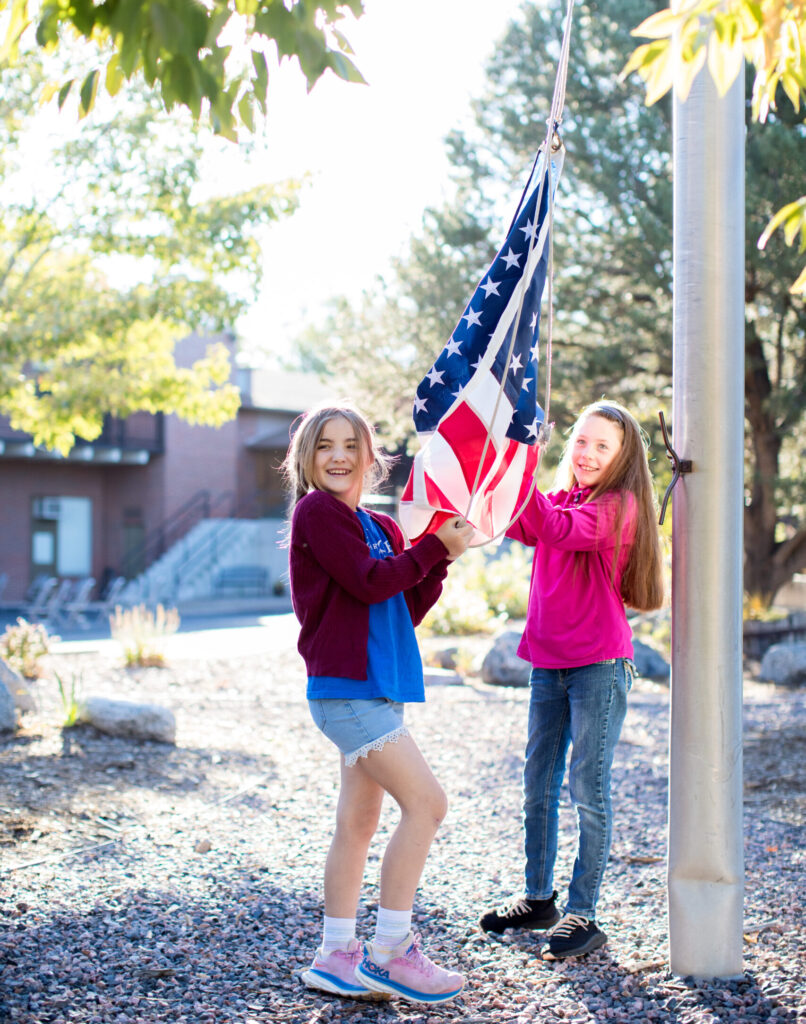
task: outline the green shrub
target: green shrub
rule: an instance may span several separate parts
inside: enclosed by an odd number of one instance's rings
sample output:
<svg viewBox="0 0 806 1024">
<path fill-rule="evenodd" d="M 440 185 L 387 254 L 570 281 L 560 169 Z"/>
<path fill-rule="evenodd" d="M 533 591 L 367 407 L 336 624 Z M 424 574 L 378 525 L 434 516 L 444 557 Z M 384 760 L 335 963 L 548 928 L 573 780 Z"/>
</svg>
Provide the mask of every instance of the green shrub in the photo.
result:
<svg viewBox="0 0 806 1024">
<path fill-rule="evenodd" d="M 143 604 L 125 610 L 118 606 L 110 617 L 110 626 L 112 637 L 122 644 L 126 666 L 149 667 L 162 667 L 165 663 L 164 653 L 160 649 L 160 641 L 177 631 L 180 623 L 179 615 L 176 609 L 167 610 L 159 603 L 154 613 Z"/>
<path fill-rule="evenodd" d="M 40 661 L 49 651 L 51 642 L 58 642 L 60 638 L 54 635 L 49 635 L 43 624 L 29 622 L 23 618 L 18 618 L 15 625 L 9 625 L 0 639 L 0 657 L 25 678 L 32 679 L 38 678 L 44 673 Z"/>
<path fill-rule="evenodd" d="M 81 705 L 82 679 L 73 675 L 68 688 L 59 674 L 55 674 L 64 713 L 63 727 L 69 728 L 77 724 L 80 716 Z"/>
<path fill-rule="evenodd" d="M 774 622 L 786 618 L 787 613 L 782 609 L 770 605 L 761 595 L 744 592 L 743 601 L 743 621 Z"/>
<path fill-rule="evenodd" d="M 532 558 L 532 551 L 520 544 L 515 544 L 503 551 L 485 548 L 472 550 L 469 562 L 470 574 L 469 585 L 480 592 L 493 612 L 508 619 L 525 619 L 527 614 Z"/>
<path fill-rule="evenodd" d="M 427 615 L 420 628 L 423 635 L 465 635 L 481 632 L 492 632 L 509 618 L 524 619 L 527 611 L 531 562 L 531 552 L 519 544 L 506 549 L 475 548 L 468 551 L 450 567 L 440 599 Z"/>
</svg>

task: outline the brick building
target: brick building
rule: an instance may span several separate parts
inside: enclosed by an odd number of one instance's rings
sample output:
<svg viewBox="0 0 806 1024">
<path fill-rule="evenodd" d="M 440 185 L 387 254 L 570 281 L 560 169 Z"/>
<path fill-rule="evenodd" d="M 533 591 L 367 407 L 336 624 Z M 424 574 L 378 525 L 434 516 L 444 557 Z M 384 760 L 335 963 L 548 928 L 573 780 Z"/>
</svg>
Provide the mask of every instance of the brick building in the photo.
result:
<svg viewBox="0 0 806 1024">
<path fill-rule="evenodd" d="M 30 437 L 10 429 L 7 419 L 0 418 L 0 574 L 7 574 L 4 601 L 20 601 L 33 579 L 42 573 L 63 578 L 95 577 L 99 591 L 108 579 L 119 574 L 133 578 L 203 519 L 219 517 L 240 518 L 283 518 L 285 499 L 278 469 L 287 448 L 291 424 L 302 411 L 329 395 L 319 380 L 303 374 L 236 369 L 232 371 L 243 398 L 237 418 L 217 428 L 190 425 L 171 415 L 138 413 L 124 420 L 107 419 L 100 437 L 89 443 L 79 441 L 65 458 L 34 446 Z M 223 341 L 233 351 L 234 339 L 228 336 L 210 339 L 191 335 L 177 344 L 176 362 L 187 367 L 202 355 L 210 341 Z"/>
</svg>

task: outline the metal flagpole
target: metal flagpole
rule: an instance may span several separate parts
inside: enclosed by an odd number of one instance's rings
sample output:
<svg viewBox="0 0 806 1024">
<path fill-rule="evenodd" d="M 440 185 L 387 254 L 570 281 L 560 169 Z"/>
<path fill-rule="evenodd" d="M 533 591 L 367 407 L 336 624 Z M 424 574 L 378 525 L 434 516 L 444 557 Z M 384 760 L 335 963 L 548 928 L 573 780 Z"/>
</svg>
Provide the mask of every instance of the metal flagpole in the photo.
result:
<svg viewBox="0 0 806 1024">
<path fill-rule="evenodd" d="M 742 827 L 742 560 L 744 371 L 744 73 L 721 99 L 706 68 L 698 75 L 685 102 L 674 98 L 674 314 L 673 435 L 676 452 L 693 465 L 673 491 L 672 650 L 668 892 L 671 971 L 701 977 L 731 977 L 742 973 L 742 910 L 744 877 Z"/>
</svg>

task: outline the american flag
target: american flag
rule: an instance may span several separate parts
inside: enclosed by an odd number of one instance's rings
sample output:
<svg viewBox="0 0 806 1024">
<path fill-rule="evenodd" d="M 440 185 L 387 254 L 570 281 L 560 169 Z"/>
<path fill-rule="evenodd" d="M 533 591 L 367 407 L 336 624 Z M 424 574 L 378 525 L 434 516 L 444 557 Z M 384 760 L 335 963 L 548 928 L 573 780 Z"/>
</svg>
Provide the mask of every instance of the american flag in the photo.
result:
<svg viewBox="0 0 806 1024">
<path fill-rule="evenodd" d="M 487 543 L 501 533 L 512 519 L 524 474 L 535 472 L 538 459 L 537 441 L 544 415 L 537 396 L 540 305 L 548 267 L 548 205 L 562 165 L 562 150 L 552 158 L 550 181 L 541 153 L 519 204 L 518 210 L 502 247 L 481 280 L 444 349 L 417 389 L 412 417 L 422 445 L 401 498 L 400 520 L 412 542 L 435 530 L 447 518 L 460 513 L 477 529 L 473 544 Z"/>
</svg>

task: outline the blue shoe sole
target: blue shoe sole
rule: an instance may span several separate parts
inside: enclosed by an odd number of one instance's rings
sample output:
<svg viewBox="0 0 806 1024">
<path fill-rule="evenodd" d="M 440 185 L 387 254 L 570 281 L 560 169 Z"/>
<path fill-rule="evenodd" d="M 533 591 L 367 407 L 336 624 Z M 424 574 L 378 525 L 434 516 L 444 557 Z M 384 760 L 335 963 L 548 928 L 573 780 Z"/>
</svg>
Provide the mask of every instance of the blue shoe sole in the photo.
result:
<svg viewBox="0 0 806 1024">
<path fill-rule="evenodd" d="M 367 987 L 378 993 L 384 993 L 390 996 L 397 996 L 408 1001 L 417 1003 L 434 1004 L 448 1001 L 456 997 L 462 990 L 461 986 L 455 990 L 445 993 L 424 993 L 399 984 L 387 979 L 382 980 L 377 978 L 371 973 L 363 969 L 363 965 L 359 965 L 355 972 L 357 978 L 364 982 Z"/>
<path fill-rule="evenodd" d="M 333 975 L 310 967 L 300 973 L 300 978 L 307 987 L 345 997 L 366 1000 L 379 1000 L 385 998 L 380 992 L 357 985 L 350 985 Z"/>
</svg>

